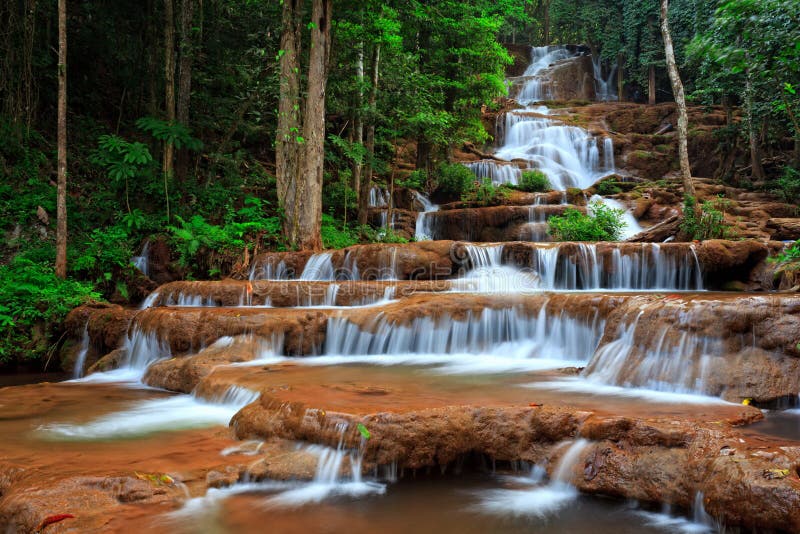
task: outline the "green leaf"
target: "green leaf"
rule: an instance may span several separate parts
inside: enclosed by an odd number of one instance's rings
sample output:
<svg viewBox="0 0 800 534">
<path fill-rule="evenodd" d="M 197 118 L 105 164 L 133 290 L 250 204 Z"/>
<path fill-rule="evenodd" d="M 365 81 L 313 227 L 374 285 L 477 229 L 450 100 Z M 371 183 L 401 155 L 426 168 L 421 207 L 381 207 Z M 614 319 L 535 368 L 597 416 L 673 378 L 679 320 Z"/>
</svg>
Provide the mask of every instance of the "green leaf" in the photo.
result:
<svg viewBox="0 0 800 534">
<path fill-rule="evenodd" d="M 360 423 L 358 423 L 357 428 L 362 437 L 367 440 L 371 438 L 371 434 L 370 433 L 364 424 Z"/>
</svg>

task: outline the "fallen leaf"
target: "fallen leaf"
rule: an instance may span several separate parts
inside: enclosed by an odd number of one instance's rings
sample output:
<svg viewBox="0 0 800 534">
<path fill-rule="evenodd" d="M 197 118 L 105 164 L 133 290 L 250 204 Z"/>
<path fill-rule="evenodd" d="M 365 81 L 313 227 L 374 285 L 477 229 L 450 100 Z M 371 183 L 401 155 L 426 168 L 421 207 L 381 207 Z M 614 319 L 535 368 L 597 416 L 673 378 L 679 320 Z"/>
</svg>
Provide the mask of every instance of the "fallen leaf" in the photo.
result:
<svg viewBox="0 0 800 534">
<path fill-rule="evenodd" d="M 51 515 L 44 518 L 37 528 L 37 531 L 41 531 L 47 526 L 70 518 L 74 518 L 75 516 L 71 514 L 54 514 L 56 515 Z"/>
<path fill-rule="evenodd" d="M 543 404 L 537 403 L 529 403 L 529 406 L 532 407 L 539 407 L 543 406 Z"/>
<path fill-rule="evenodd" d="M 357 426 L 358 431 L 359 431 L 363 438 L 367 440 L 371 438 L 371 435 L 366 426 L 361 423 L 360 422 Z"/>
</svg>

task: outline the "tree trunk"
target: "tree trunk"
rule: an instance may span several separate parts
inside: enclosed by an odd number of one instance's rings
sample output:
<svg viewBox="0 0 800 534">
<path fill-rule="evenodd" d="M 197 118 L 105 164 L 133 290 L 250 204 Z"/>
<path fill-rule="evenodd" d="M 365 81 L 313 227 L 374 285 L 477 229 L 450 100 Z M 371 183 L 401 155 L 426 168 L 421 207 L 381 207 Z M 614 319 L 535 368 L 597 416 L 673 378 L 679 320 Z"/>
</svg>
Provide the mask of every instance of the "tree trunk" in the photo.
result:
<svg viewBox="0 0 800 534">
<path fill-rule="evenodd" d="M 624 56 L 620 52 L 617 57 L 617 83 L 618 101 L 623 103 L 624 99 Z"/>
<path fill-rule="evenodd" d="M 66 198 L 67 164 L 67 154 L 66 150 L 67 136 L 67 49 L 66 0 L 58 0 L 58 32 L 59 38 L 58 61 L 57 143 L 57 228 L 55 273 L 59 278 L 66 279 L 67 253 L 67 221 Z"/>
<path fill-rule="evenodd" d="M 147 15 L 146 30 L 147 66 L 146 109 L 148 114 L 153 117 L 157 116 L 160 105 L 160 100 L 157 95 L 157 88 L 159 75 L 158 56 L 159 51 L 158 40 L 158 29 L 156 23 L 156 2 L 153 0 L 148 0 L 146 5 Z"/>
<path fill-rule="evenodd" d="M 314 0 L 312 7 L 311 47 L 309 57 L 308 81 L 303 133 L 304 131 L 305 153 L 303 159 L 302 174 L 298 178 L 298 187 L 296 199 L 297 243 L 302 250 L 318 250 L 322 248 L 320 231 L 321 225 L 325 127 L 325 96 L 330 45 L 330 36 L 332 0 Z"/>
<path fill-rule="evenodd" d="M 365 75 L 364 66 L 364 44 L 362 40 L 359 44 L 357 53 L 356 66 L 357 91 L 356 92 L 356 108 L 353 119 L 353 142 L 359 144 L 364 144 L 363 113 L 363 91 Z M 353 167 L 353 172 L 351 186 L 358 196 L 360 194 L 360 187 L 363 165 L 363 161 L 355 161 Z"/>
<path fill-rule="evenodd" d="M 279 203 L 284 212 L 283 221 L 283 235 L 289 243 L 295 243 L 297 234 L 295 210 L 295 203 L 297 180 L 300 169 L 300 149 L 299 145 L 301 118 L 300 83 L 300 63 L 302 0 L 284 0 L 282 14 L 281 55 L 279 60 L 280 76 L 278 119 L 276 135 L 276 178 Z"/>
<path fill-rule="evenodd" d="M 366 162 L 359 195 L 359 200 L 358 221 L 360 225 L 367 225 L 369 204 L 369 195 L 372 184 L 373 163 L 375 143 L 375 122 L 374 118 L 379 78 L 380 52 L 381 51 L 380 44 L 375 44 L 373 51 L 371 70 L 371 87 L 368 102 L 370 113 L 370 119 L 367 128 L 365 144 L 366 150 Z M 389 207 L 392 203 L 392 198 L 390 194 Z"/>
<path fill-rule="evenodd" d="M 761 181 L 765 180 L 765 174 L 762 163 L 761 149 L 758 134 L 753 113 L 752 90 L 751 77 L 749 68 L 746 73 L 745 96 L 747 118 L 749 146 L 751 159 L 751 173 L 755 181 Z"/>
<path fill-rule="evenodd" d="M 167 121 L 171 124 L 176 121 L 175 96 L 175 71 L 176 67 L 174 50 L 175 44 L 175 38 L 174 7 L 173 0 L 165 0 L 164 38 L 165 56 L 165 108 Z M 170 217 L 169 192 L 168 183 L 173 174 L 174 145 L 169 142 L 164 143 L 163 173 L 167 220 L 169 223 Z"/>
<path fill-rule="evenodd" d="M 550 46 L 550 15 L 549 11 L 550 5 L 550 0 L 542 0 L 543 14 L 543 36 L 544 46 Z"/>
<path fill-rule="evenodd" d="M 192 72 L 192 65 L 194 57 L 194 45 L 192 41 L 192 31 L 194 15 L 195 0 L 181 0 L 180 26 L 178 98 L 177 103 L 177 122 L 189 127 L 190 112 Z M 177 157 L 176 176 L 178 180 L 185 180 L 189 164 L 189 152 L 184 149 L 178 152 Z"/>
<path fill-rule="evenodd" d="M 695 196 L 694 186 L 692 181 L 690 164 L 688 154 L 688 116 L 685 99 L 684 89 L 676 63 L 668 19 L 669 0 L 661 0 L 661 32 L 665 47 L 665 54 L 669 77 L 678 110 L 677 130 L 678 134 L 680 171 L 685 195 Z"/>
<path fill-rule="evenodd" d="M 655 66 L 651 64 L 649 68 L 648 85 L 648 105 L 655 105 L 656 101 L 656 85 Z"/>
</svg>

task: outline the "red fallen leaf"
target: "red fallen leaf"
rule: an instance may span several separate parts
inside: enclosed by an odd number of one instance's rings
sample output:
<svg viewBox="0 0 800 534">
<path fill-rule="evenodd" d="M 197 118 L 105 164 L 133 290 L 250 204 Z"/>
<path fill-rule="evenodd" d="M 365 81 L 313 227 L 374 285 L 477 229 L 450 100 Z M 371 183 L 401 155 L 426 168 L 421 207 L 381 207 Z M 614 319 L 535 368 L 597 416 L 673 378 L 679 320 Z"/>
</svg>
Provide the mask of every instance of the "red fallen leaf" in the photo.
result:
<svg viewBox="0 0 800 534">
<path fill-rule="evenodd" d="M 57 514 L 45 517 L 37 528 L 37 532 L 42 530 L 49 525 L 65 520 L 65 519 L 74 518 L 75 516 L 71 514 Z"/>
<path fill-rule="evenodd" d="M 670 294 L 665 297 L 665 300 L 672 300 L 681 298 L 681 296 L 677 294 Z"/>
<path fill-rule="evenodd" d="M 543 404 L 537 403 L 529 403 L 529 406 L 532 407 L 539 407 L 543 406 Z"/>
</svg>

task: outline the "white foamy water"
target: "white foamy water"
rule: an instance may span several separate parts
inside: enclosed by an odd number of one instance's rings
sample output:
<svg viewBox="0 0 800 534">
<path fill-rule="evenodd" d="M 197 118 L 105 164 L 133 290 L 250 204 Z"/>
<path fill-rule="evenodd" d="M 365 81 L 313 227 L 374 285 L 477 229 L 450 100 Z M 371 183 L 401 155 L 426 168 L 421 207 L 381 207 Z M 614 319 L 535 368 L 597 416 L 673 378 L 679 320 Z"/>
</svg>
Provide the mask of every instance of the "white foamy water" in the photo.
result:
<svg viewBox="0 0 800 534">
<path fill-rule="evenodd" d="M 479 510 L 488 513 L 499 515 L 524 516 L 535 516 L 541 518 L 551 515 L 566 507 L 578 497 L 579 493 L 571 483 L 572 477 L 572 469 L 581 462 L 581 455 L 590 443 L 584 439 L 578 439 L 565 445 L 566 450 L 559 460 L 553 473 L 552 480 L 546 485 L 541 484 L 541 472 L 534 471 L 531 476 L 529 486 L 518 489 L 504 489 L 492 490 L 479 494 L 480 499 Z"/>
<path fill-rule="evenodd" d="M 616 209 L 622 211 L 623 213 L 622 219 L 625 224 L 620 236 L 620 240 L 626 240 L 640 233 L 643 229 L 633 214 L 625 205 L 618 201 L 613 199 L 607 198 L 597 195 L 593 195 L 590 199 L 590 203 L 598 202 L 612 209 Z"/>
<path fill-rule="evenodd" d="M 717 397 L 695 394 L 664 391 L 642 388 L 616 386 L 601 383 L 597 381 L 580 378 L 567 377 L 561 380 L 555 380 L 529 383 L 522 386 L 529 388 L 601 396 L 607 396 L 638 400 L 655 403 L 668 404 L 692 404 L 696 405 L 725 404 L 729 403 Z"/>
<path fill-rule="evenodd" d="M 87 423 L 74 424 L 70 423 L 54 423 L 40 427 L 39 431 L 50 438 L 78 440 L 100 440 L 129 438 L 161 432 L 173 431 L 228 424 L 233 415 L 243 407 L 258 398 L 259 394 L 234 385 L 221 398 L 210 400 L 198 398 L 193 395 L 178 395 L 138 402 L 129 408 L 124 410 L 107 414 Z"/>
</svg>

